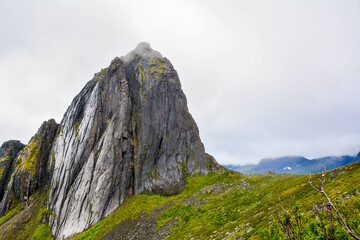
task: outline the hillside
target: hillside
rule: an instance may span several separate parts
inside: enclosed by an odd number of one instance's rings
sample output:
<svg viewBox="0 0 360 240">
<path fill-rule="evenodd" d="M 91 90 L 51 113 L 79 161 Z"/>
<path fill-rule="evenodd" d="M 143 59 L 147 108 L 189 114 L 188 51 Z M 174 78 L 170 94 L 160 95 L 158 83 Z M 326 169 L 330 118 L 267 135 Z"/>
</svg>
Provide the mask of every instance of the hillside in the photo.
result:
<svg viewBox="0 0 360 240">
<path fill-rule="evenodd" d="M 313 213 L 311 211 L 314 204 L 321 204 L 326 201 L 321 195 L 313 190 L 308 183 L 308 176 L 300 176 L 283 174 L 279 175 L 275 174 L 253 175 L 246 176 L 226 170 L 222 172 L 200 177 L 190 178 L 184 192 L 177 196 L 171 197 L 149 196 L 138 196 L 131 199 L 111 216 L 74 239 L 86 239 L 91 236 L 95 239 L 110 239 L 118 233 L 122 235 L 122 239 L 142 239 L 141 234 L 152 237 L 146 239 L 158 239 L 162 237 L 166 239 L 222 239 L 259 238 L 266 238 L 266 229 L 274 226 L 274 211 L 279 208 L 279 203 L 275 193 L 280 192 L 283 201 L 289 208 L 297 202 L 301 207 L 301 211 L 304 215 L 305 228 L 311 226 Z M 356 220 L 360 221 L 360 164 L 358 163 L 328 172 L 328 183 L 326 187 L 330 196 L 343 206 L 348 206 L 354 211 L 353 204 L 358 204 L 356 209 L 357 213 Z M 102 234 L 110 230 L 112 225 L 116 226 L 102 238 Z M 357 224 L 357 232 L 360 233 L 360 226 Z M 315 231 L 308 236 L 316 235 Z M 344 233 L 339 230 L 339 236 Z M 115 223 L 112 219 L 119 219 Z M 270 239 L 276 239 L 273 235 Z"/>
<path fill-rule="evenodd" d="M 223 165 L 228 169 L 237 171 L 246 174 L 253 174 L 264 173 L 270 171 L 277 173 L 300 174 L 308 174 L 314 172 L 321 171 L 324 165 L 329 170 L 344 166 L 348 164 L 353 163 L 360 161 L 360 153 L 356 156 L 331 156 L 313 159 L 308 159 L 302 156 L 289 156 L 274 158 L 267 158 L 260 160 L 258 164 L 238 165 Z"/>
<path fill-rule="evenodd" d="M 0 239 L 109 239 L 280 239 L 284 239 L 275 218 L 275 213 L 280 210 L 279 217 L 289 225 L 294 219 L 303 223 L 298 227 L 304 239 L 321 239 L 322 232 L 330 232 L 339 239 L 346 239 L 347 235 L 337 223 L 329 223 L 325 216 L 319 215 L 320 222 L 314 218 L 315 210 L 324 211 L 324 198 L 309 186 L 307 175 L 276 174 L 272 172 L 259 175 L 244 175 L 220 166 L 212 156 L 206 153 L 196 123 L 188 109 L 186 96 L 182 90 L 179 76 L 170 61 L 145 43 L 141 43 L 127 55 L 113 59 L 109 66 L 96 73 L 73 100 L 59 125 L 52 119 L 44 122 L 26 145 L 14 140 L 6 142 L 0 146 Z M 331 198 L 348 219 L 351 226 L 359 234 L 360 212 L 360 164 L 355 163 L 329 172 L 326 187 Z M 277 194 L 281 194 L 281 199 L 291 216 L 281 214 L 280 205 Z M 354 162 L 358 157 L 345 157 L 340 160 L 343 164 Z M 262 160 L 261 165 L 274 168 L 274 161 Z M 290 163 L 302 166 L 306 161 L 301 157 Z M 325 161 L 329 163 L 339 161 L 330 158 L 318 162 L 318 170 Z M 290 164 L 288 160 L 280 159 L 278 163 Z M 332 168 L 339 165 L 326 164 Z"/>
<path fill-rule="evenodd" d="M 251 175 L 244 175 L 227 170 L 221 170 L 208 175 L 189 178 L 185 189 L 181 194 L 175 196 L 143 195 L 134 196 L 126 200 L 124 204 L 107 217 L 92 227 L 72 239 L 213 239 L 285 239 L 285 235 L 276 235 L 277 224 L 274 218 L 276 209 L 281 208 L 275 192 L 280 192 L 283 203 L 290 209 L 297 203 L 303 218 L 303 232 L 307 234 L 303 239 L 319 239 L 314 237 L 322 235 L 319 221 L 314 220 L 313 206 L 323 204 L 325 200 L 320 193 L 315 192 L 308 183 L 308 176 L 304 175 L 273 174 Z M 325 188 L 337 207 L 346 214 L 356 213 L 349 222 L 353 224 L 356 232 L 360 234 L 360 162 L 327 172 L 328 179 Z M 0 219 L 0 233 L 3 239 L 11 239 L 10 236 L 21 236 L 19 229 L 33 233 L 29 239 L 51 239 L 49 226 L 40 222 L 44 213 L 39 207 L 36 216 L 27 221 L 23 220 L 22 225 L 18 219 L 24 219 L 23 214 L 35 207 L 30 205 L 20 212 L 20 205 Z M 336 231 L 337 239 L 351 239 L 338 227 Z"/>
</svg>

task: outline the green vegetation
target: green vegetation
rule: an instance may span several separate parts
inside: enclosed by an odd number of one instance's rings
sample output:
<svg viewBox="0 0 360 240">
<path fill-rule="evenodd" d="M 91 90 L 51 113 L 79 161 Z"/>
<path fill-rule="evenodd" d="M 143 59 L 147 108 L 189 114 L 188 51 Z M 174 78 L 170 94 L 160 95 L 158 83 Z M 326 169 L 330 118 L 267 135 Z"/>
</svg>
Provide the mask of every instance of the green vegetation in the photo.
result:
<svg viewBox="0 0 360 240">
<path fill-rule="evenodd" d="M 281 175 L 270 173 L 259 175 L 244 175 L 230 171 L 224 171 L 203 176 L 199 176 L 188 179 L 186 189 L 179 195 L 170 197 L 138 195 L 127 200 L 125 204 L 108 217 L 73 239 L 99 239 L 115 226 L 125 219 L 139 219 L 142 213 L 149 213 L 163 206 L 167 206 L 165 211 L 160 214 L 157 221 L 157 229 L 168 223 L 172 223 L 171 234 L 165 239 L 235 239 L 238 235 L 246 239 L 286 239 L 285 235 L 281 232 L 276 217 L 276 212 L 280 212 L 281 207 L 276 192 L 280 193 L 282 201 L 285 207 L 291 210 L 292 217 L 297 216 L 301 217 L 302 223 L 303 239 L 324 239 L 321 222 L 316 217 L 313 207 L 321 205 L 327 201 L 308 184 L 308 176 L 302 176 L 282 174 Z M 355 232 L 360 233 L 360 184 L 360 164 L 355 164 L 328 172 L 328 182 L 326 186 L 328 193 L 341 212 L 348 216 L 352 215 L 349 221 Z M 350 239 L 346 232 L 336 223 L 334 223 L 335 229 L 334 233 L 337 239 Z"/>
<path fill-rule="evenodd" d="M 142 63 L 138 62 L 138 59 L 135 59 L 136 63 L 136 70 L 142 84 L 144 80 L 148 80 L 150 76 L 154 76 L 154 78 L 158 78 L 164 73 L 170 69 L 168 65 L 170 64 L 165 60 L 166 59 L 156 57 L 154 58 L 150 58 L 149 61 L 149 65 L 146 65 L 146 66 Z M 165 83 L 167 82 L 162 82 Z"/>
<path fill-rule="evenodd" d="M 170 234 L 165 239 L 235 239 L 240 236 L 244 239 L 287 239 L 282 231 L 276 216 L 276 212 L 284 223 L 296 223 L 297 220 L 301 220 L 301 239 L 325 239 L 324 228 L 329 235 L 330 231 L 336 239 L 351 239 L 345 230 L 335 221 L 331 222 L 325 212 L 321 212 L 321 208 L 327 200 L 309 185 L 307 176 L 268 173 L 260 175 L 244 175 L 227 170 L 222 170 L 205 176 L 199 176 L 188 178 L 186 187 L 182 193 L 176 196 L 142 195 L 134 196 L 126 200 L 124 204 L 107 217 L 82 233 L 72 238 L 77 240 L 84 239 L 100 239 L 116 226 L 129 219 L 133 220 L 131 224 L 139 222 L 147 214 L 153 214 L 156 218 L 156 227 L 152 231 L 159 231 L 164 226 L 171 225 L 167 230 Z M 328 172 L 325 187 L 327 193 L 344 217 L 348 219 L 349 224 L 356 234 L 360 235 L 360 162 Z M 27 228 L 21 236 L 31 236 L 31 239 L 50 239 L 50 231 L 47 225 L 40 222 L 45 210 L 39 205 L 35 215 L 27 224 Z M 277 193 L 281 195 L 281 202 L 288 212 L 288 217 L 282 210 Z M 0 222 L 0 229 L 2 228 L 1 221 L 19 211 L 18 207 L 13 213 L 9 212 Z M 123 228 L 132 228 L 136 226 L 123 224 Z M 295 225 L 294 230 L 299 230 Z M 318 209 L 319 213 L 313 209 Z"/>
<path fill-rule="evenodd" d="M 40 240 L 52 239 L 50 229 L 48 223 L 46 223 L 46 219 L 49 215 L 49 211 L 45 208 L 46 204 L 47 192 L 42 190 L 40 190 L 31 196 L 29 205 L 25 205 L 25 203 L 19 203 L 15 208 L 11 210 L 4 216 L 0 220 L 0 233 L 1 239 L 27 239 Z"/>
<path fill-rule="evenodd" d="M 296 202 L 290 209 L 284 206 L 281 199 L 281 195 L 278 194 L 279 202 L 281 206 L 281 214 L 277 210 L 276 215 L 277 225 L 273 224 L 270 231 L 264 231 L 262 237 L 265 239 L 341 239 L 360 239 L 357 235 L 360 233 L 360 199 L 358 196 L 358 191 L 355 187 L 352 192 L 340 200 L 339 199 L 331 200 L 328 195 L 325 186 L 328 175 L 325 171 L 320 174 L 316 173 L 316 183 L 314 182 L 310 174 L 309 183 L 315 191 L 321 194 L 325 200 L 325 203 L 318 205 L 313 205 L 313 210 L 306 213 L 301 211 L 301 205 Z"/>
<path fill-rule="evenodd" d="M 89 239 L 99 239 L 112 229 L 116 225 L 120 223 L 120 222 L 129 218 L 133 219 L 137 219 L 140 213 L 153 211 L 157 206 L 167 203 L 168 198 L 155 195 L 153 196 L 139 195 L 129 199 L 125 201 L 126 202 L 110 215 L 106 218 L 100 221 L 95 225 L 72 239 L 76 240 Z"/>
<path fill-rule="evenodd" d="M 39 130 L 33 138 L 32 136 L 32 138 L 26 147 L 20 153 L 21 160 L 18 163 L 16 171 L 24 171 L 28 172 L 33 176 L 35 175 L 35 171 L 37 160 L 39 159 L 39 155 L 40 151 L 42 135 L 40 131 Z"/>
<path fill-rule="evenodd" d="M 1 166 L 3 167 L 0 167 L 0 178 L 3 173 L 5 169 L 5 166 Z"/>
<path fill-rule="evenodd" d="M 95 81 L 98 82 L 105 79 L 105 78 L 108 68 L 104 68 L 106 69 L 101 69 L 101 70 L 100 72 L 96 74 Z"/>
<path fill-rule="evenodd" d="M 1 217 L 0 218 L 0 226 L 5 222 L 10 219 L 17 213 L 21 210 L 21 204 L 18 203 L 15 208 L 14 208 L 11 210 L 7 212 L 7 214 Z"/>
<path fill-rule="evenodd" d="M 81 119 L 77 119 L 74 123 L 73 126 L 75 130 L 75 134 L 78 139 L 79 137 L 79 127 L 81 123 Z"/>
<path fill-rule="evenodd" d="M 165 60 L 161 58 L 151 58 L 149 62 L 150 63 L 150 67 L 149 69 L 153 75 L 154 73 L 156 77 L 159 77 L 160 75 L 168 70 L 168 66 L 167 65 L 166 60 Z"/>
<path fill-rule="evenodd" d="M 33 216 L 32 221 L 30 221 L 31 228 L 27 228 L 27 230 L 30 229 L 28 235 L 31 236 L 30 240 L 45 240 L 49 239 L 49 240 L 53 239 L 51 235 L 51 232 L 49 226 L 46 222 L 44 223 L 41 222 L 41 219 L 50 213 L 49 212 L 46 208 L 39 208 L 35 219 Z"/>
<path fill-rule="evenodd" d="M 31 237 L 31 240 L 49 240 L 53 239 L 51 235 L 51 232 L 49 227 L 48 224 L 41 224 L 41 225 L 37 227 L 34 233 Z"/>
</svg>

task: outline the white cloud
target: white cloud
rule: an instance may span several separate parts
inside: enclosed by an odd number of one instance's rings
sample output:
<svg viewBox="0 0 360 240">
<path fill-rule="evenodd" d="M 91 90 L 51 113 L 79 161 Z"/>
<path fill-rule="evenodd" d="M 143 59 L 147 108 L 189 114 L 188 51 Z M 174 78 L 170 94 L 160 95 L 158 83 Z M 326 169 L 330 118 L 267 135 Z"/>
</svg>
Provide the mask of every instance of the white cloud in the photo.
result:
<svg viewBox="0 0 360 240">
<path fill-rule="evenodd" d="M 126 54 L 140 42 L 145 41 L 172 61 L 179 74 L 190 110 L 198 125 L 207 151 L 212 154 L 222 163 L 244 163 L 255 162 L 264 157 L 274 157 L 284 155 L 304 155 L 310 158 L 328 155 L 353 154 L 360 150 L 360 67 L 360 3 L 356 1 L 230 1 L 75 1 L 39 1 L 0 1 L 0 75 L 1 95 L 0 141 L 17 138 L 26 143 L 43 121 L 53 117 L 59 122 L 72 99 L 95 73 L 108 65 L 114 57 Z"/>
</svg>

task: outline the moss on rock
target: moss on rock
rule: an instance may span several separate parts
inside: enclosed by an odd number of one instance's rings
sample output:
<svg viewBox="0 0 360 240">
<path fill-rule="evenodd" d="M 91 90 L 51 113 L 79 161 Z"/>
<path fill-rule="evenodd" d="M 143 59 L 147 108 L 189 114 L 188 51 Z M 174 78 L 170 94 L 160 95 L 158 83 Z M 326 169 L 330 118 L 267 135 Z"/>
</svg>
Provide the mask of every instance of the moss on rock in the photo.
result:
<svg viewBox="0 0 360 240">
<path fill-rule="evenodd" d="M 58 124 L 52 119 L 43 123 L 36 134 L 31 139 L 28 144 L 20 151 L 14 161 L 14 165 L 9 182 L 8 182 L 6 191 L 0 205 L 0 215 L 13 208 L 14 204 L 17 200 L 29 202 L 32 194 L 49 179 L 49 175 L 47 163 L 48 162 L 50 150 L 57 131 Z"/>
</svg>

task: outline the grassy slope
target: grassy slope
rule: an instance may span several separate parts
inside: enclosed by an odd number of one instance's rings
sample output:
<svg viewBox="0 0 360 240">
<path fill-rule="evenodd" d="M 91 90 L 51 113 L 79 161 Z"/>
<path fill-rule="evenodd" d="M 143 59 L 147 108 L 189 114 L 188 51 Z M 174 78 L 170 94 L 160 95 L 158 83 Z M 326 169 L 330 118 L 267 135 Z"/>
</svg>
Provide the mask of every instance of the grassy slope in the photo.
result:
<svg viewBox="0 0 360 240">
<path fill-rule="evenodd" d="M 41 219 L 50 213 L 44 208 L 46 204 L 46 192 L 40 189 L 30 198 L 31 203 L 27 206 L 23 203 L 18 203 L 15 208 L 7 212 L 7 214 L 0 218 L 0 239 L 20 239 L 43 240 L 52 239 L 49 227 L 47 223 L 42 223 Z"/>
<path fill-rule="evenodd" d="M 158 231 L 165 224 L 171 224 L 170 232 L 166 239 L 240 239 L 239 237 L 254 239 L 283 239 L 284 235 L 274 234 L 277 230 L 277 225 L 274 219 L 275 210 L 279 208 L 279 203 L 275 193 L 280 191 L 283 202 L 289 209 L 297 202 L 303 219 L 304 231 L 309 232 L 303 239 L 321 239 L 321 233 L 319 233 L 319 224 L 314 220 L 312 208 L 314 204 L 320 204 L 325 202 L 324 198 L 310 187 L 308 183 L 308 176 L 267 174 L 259 175 L 244 175 L 226 170 L 222 172 L 188 179 L 187 187 L 180 195 L 170 197 L 139 195 L 128 199 L 125 203 L 109 216 L 72 239 L 100 239 L 114 227 L 125 220 L 132 219 L 136 220 L 144 216 L 144 213 L 153 213 L 155 209 L 165 206 L 165 210 L 156 215 L 157 221 L 157 226 L 153 231 Z M 344 206 L 357 211 L 356 215 L 352 217 L 355 230 L 360 236 L 360 162 L 334 170 L 328 173 L 328 178 L 325 188 L 330 196 L 341 210 L 345 212 Z M 29 210 L 37 213 L 32 217 L 25 215 L 27 208 L 22 211 L 18 208 L 0 219 L 0 232 L 4 232 L 6 226 L 15 236 L 33 239 L 50 239 L 48 225 L 40 223 L 43 209 L 38 204 Z M 338 229 L 338 238 L 345 239 L 346 235 Z M 17 218 L 23 219 L 19 225 Z M 11 239 L 6 237 L 0 239 Z"/>
<path fill-rule="evenodd" d="M 229 171 L 225 171 L 221 173 L 216 173 L 205 176 L 188 179 L 187 187 L 182 193 L 176 196 L 168 197 L 139 195 L 127 200 L 125 204 L 108 217 L 73 239 L 100 239 L 113 227 L 128 218 L 137 219 L 140 212 L 150 212 L 164 204 L 172 204 L 158 218 L 158 229 L 169 220 L 173 222 L 171 234 L 165 239 L 236 239 L 239 235 L 244 238 L 257 239 L 268 238 L 273 239 L 286 237 L 282 235 L 271 235 L 271 229 L 276 229 L 277 225 L 274 219 L 275 210 L 280 208 L 275 192 L 280 192 L 283 203 L 290 209 L 297 202 L 303 215 L 304 231 L 310 232 L 303 238 L 308 239 L 321 239 L 321 233 L 319 233 L 319 226 L 314 219 L 312 209 L 314 204 L 323 204 L 325 200 L 320 193 L 315 192 L 308 184 L 308 176 L 266 174 L 262 175 L 243 175 Z M 359 220 L 360 202 L 360 162 L 329 172 L 325 188 L 330 196 L 340 209 L 345 206 L 358 212 L 353 218 Z M 343 239 L 347 236 L 338 228 L 338 237 Z M 360 228 L 358 223 L 356 231 L 360 235 Z"/>
</svg>

